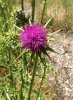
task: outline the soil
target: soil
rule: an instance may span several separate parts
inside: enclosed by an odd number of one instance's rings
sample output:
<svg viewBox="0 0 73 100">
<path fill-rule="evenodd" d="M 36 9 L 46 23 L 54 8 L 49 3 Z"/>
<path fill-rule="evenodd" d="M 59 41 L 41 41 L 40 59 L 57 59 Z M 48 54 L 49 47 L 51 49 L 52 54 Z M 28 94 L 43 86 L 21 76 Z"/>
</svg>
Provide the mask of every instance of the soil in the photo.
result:
<svg viewBox="0 0 73 100">
<path fill-rule="evenodd" d="M 56 39 L 60 41 L 60 43 L 52 43 L 51 45 L 55 50 L 61 54 L 61 55 L 51 53 L 50 55 L 53 61 L 53 65 L 58 69 L 59 73 L 56 78 L 56 86 L 55 90 L 56 88 L 56 93 L 59 95 L 57 96 L 61 98 L 57 99 L 58 100 L 73 100 L 73 34 L 68 31 L 67 33 L 63 33 L 57 34 L 54 36 L 54 39 Z M 47 100 L 49 100 L 48 98 Z"/>
</svg>

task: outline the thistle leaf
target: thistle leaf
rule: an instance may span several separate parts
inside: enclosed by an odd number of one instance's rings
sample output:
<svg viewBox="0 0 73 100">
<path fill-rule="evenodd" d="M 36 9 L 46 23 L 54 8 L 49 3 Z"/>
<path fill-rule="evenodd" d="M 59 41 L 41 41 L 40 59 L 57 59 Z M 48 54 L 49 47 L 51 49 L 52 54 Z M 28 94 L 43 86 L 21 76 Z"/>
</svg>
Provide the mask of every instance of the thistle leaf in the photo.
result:
<svg viewBox="0 0 73 100">
<path fill-rule="evenodd" d="M 55 50 L 48 46 L 46 49 L 47 50 L 48 50 L 55 53 L 59 54 L 61 54 L 55 51 Z"/>
<path fill-rule="evenodd" d="M 48 40 L 56 43 L 62 43 L 62 41 L 54 39 L 50 39 Z"/>
<path fill-rule="evenodd" d="M 48 37 L 51 38 L 56 34 L 62 30 L 60 29 L 52 33 L 48 34 Z"/>
<path fill-rule="evenodd" d="M 50 18 L 46 23 L 44 26 L 46 29 L 47 26 L 53 18 Z"/>
<path fill-rule="evenodd" d="M 43 53 L 43 54 L 47 56 L 48 56 L 48 58 L 52 61 L 51 57 L 49 55 L 46 51 L 45 49 Z"/>
</svg>

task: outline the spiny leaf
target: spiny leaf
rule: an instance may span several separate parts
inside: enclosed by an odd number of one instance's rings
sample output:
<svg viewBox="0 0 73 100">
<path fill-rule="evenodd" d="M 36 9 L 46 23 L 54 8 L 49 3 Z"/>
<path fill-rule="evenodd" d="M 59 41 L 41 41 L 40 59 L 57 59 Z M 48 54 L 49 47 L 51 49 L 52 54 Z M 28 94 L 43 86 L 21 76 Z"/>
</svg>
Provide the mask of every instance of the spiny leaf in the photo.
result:
<svg viewBox="0 0 73 100">
<path fill-rule="evenodd" d="M 44 26 L 46 29 L 47 26 L 53 18 L 50 18 L 46 23 Z"/>
<path fill-rule="evenodd" d="M 43 53 L 43 54 L 48 56 L 48 58 L 52 61 L 51 57 L 49 55 L 46 51 L 45 49 Z"/>
<path fill-rule="evenodd" d="M 61 54 L 55 51 L 55 50 L 48 46 L 46 49 L 46 50 L 50 50 L 49 51 L 62 55 Z"/>
<path fill-rule="evenodd" d="M 58 30 L 50 34 L 48 34 L 48 37 L 51 38 L 53 38 L 51 37 L 61 31 L 61 29 Z"/>
<path fill-rule="evenodd" d="M 62 41 L 54 39 L 53 40 L 52 38 L 48 40 L 56 43 L 62 43 Z"/>
</svg>

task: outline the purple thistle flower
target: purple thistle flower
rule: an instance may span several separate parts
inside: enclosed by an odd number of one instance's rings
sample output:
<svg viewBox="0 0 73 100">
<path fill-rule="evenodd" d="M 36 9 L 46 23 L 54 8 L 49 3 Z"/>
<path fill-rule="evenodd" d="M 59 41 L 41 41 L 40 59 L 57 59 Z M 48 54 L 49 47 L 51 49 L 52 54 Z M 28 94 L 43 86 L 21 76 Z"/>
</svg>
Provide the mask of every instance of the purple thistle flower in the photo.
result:
<svg viewBox="0 0 73 100">
<path fill-rule="evenodd" d="M 42 26 L 43 25 L 37 24 L 32 24 L 34 25 L 29 25 L 24 29 L 22 30 L 25 30 L 21 32 L 20 36 L 20 40 L 23 46 L 27 49 L 31 50 L 33 52 L 38 52 L 42 51 L 43 48 L 46 48 L 47 44 L 47 29 Z"/>
</svg>

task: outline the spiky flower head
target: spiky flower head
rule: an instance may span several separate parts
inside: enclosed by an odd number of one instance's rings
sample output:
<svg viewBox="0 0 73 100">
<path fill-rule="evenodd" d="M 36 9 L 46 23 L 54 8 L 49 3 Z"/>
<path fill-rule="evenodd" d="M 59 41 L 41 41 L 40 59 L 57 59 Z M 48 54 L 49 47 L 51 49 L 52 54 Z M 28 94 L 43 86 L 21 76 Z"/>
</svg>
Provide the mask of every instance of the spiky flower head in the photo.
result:
<svg viewBox="0 0 73 100">
<path fill-rule="evenodd" d="M 31 50 L 33 52 L 39 52 L 43 50 L 43 48 L 46 48 L 47 44 L 47 29 L 42 26 L 43 25 L 37 24 L 32 24 L 34 25 L 29 25 L 24 29 L 23 30 L 20 35 L 20 40 L 23 46 L 27 49 Z"/>
</svg>

